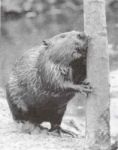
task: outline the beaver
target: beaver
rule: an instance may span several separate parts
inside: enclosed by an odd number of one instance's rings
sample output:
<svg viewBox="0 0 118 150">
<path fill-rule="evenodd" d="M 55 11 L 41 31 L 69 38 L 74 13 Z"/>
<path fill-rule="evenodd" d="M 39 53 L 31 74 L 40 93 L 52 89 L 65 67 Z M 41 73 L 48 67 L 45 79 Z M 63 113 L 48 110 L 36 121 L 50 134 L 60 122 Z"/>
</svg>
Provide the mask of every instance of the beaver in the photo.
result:
<svg viewBox="0 0 118 150">
<path fill-rule="evenodd" d="M 18 122 L 29 121 L 35 124 L 39 125 L 45 121 L 50 122 L 51 126 L 50 132 L 52 131 L 56 131 L 59 133 L 64 130 L 60 127 L 64 113 L 66 109 L 68 103 L 77 92 L 83 92 L 87 93 L 91 91 L 89 85 L 85 84 L 84 81 L 86 78 L 86 59 L 88 44 L 88 36 L 85 35 L 85 33 L 76 31 L 69 31 L 71 32 L 62 33 L 42 42 L 39 46 L 27 51 L 18 59 L 13 68 L 6 86 L 6 92 L 8 103 L 12 113 L 13 119 Z"/>
</svg>

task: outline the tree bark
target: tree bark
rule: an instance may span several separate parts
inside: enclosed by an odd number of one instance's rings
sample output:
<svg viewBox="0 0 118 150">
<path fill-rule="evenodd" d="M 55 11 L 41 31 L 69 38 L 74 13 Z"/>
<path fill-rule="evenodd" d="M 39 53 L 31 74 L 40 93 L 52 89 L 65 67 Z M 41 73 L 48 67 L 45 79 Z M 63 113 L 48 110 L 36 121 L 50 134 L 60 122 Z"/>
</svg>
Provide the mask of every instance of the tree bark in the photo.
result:
<svg viewBox="0 0 118 150">
<path fill-rule="evenodd" d="M 109 66 L 108 47 L 107 34 L 106 25 L 105 4 L 105 0 L 84 0 L 84 27 L 85 33 L 86 33 L 92 38 L 89 45 L 87 59 L 87 77 L 90 82 L 92 87 L 93 87 L 93 92 L 89 95 L 87 99 L 86 112 L 86 135 L 85 146 L 85 150 L 110 150 L 110 102 L 109 81 Z"/>
</svg>

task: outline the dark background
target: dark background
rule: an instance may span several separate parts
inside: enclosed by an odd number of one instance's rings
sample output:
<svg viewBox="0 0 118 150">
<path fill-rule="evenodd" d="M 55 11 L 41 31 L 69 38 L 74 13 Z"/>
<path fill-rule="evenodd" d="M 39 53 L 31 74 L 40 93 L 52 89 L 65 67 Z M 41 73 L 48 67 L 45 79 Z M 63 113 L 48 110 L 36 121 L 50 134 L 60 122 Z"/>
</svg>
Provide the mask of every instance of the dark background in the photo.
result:
<svg viewBox="0 0 118 150">
<path fill-rule="evenodd" d="M 9 73 L 12 65 L 15 61 L 17 57 L 18 57 L 26 50 L 34 46 L 39 45 L 41 40 L 49 38 L 59 33 L 68 31 L 72 30 L 76 30 L 83 31 L 83 0 L 1 0 L 1 30 L 0 53 L 0 86 L 4 86 L 8 78 Z M 117 69 L 118 63 L 118 0 L 106 0 L 106 10 L 108 30 L 109 49 L 110 59 L 110 70 Z"/>
</svg>

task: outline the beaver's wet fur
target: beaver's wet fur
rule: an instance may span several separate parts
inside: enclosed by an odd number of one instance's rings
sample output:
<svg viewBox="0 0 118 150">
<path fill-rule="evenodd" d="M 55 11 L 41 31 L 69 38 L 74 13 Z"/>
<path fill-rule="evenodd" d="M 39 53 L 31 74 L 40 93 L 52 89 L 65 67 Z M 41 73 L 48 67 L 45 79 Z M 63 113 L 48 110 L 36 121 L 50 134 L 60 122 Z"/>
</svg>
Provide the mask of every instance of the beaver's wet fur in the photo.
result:
<svg viewBox="0 0 118 150">
<path fill-rule="evenodd" d="M 28 51 L 21 57 L 16 62 L 11 74 L 8 82 L 6 86 L 6 90 L 7 98 L 13 117 L 17 121 L 29 121 L 35 124 L 39 124 L 45 121 L 51 122 L 51 131 L 56 129 L 60 129 L 60 125 L 68 102 L 74 96 L 76 92 L 82 92 L 82 91 L 86 92 L 86 87 L 80 88 L 80 84 L 85 80 L 86 76 L 86 58 L 88 43 L 88 37 L 84 33 L 75 31 L 70 31 L 72 32 L 63 33 L 56 36 L 46 41 L 43 41 L 41 45 L 35 48 Z"/>
</svg>

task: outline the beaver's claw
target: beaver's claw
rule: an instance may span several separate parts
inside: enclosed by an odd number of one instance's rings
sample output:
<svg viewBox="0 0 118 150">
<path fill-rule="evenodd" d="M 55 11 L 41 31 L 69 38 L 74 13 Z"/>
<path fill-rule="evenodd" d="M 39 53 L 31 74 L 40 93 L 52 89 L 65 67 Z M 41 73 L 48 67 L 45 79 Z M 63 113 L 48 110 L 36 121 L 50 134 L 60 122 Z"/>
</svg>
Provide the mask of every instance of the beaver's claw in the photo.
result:
<svg viewBox="0 0 118 150">
<path fill-rule="evenodd" d="M 93 89 L 90 84 L 91 83 L 86 83 L 88 82 L 85 83 L 80 85 L 79 90 L 80 93 L 85 95 L 85 93 L 88 97 L 88 94 L 92 92 L 93 90 Z"/>
<path fill-rule="evenodd" d="M 62 134 L 65 134 L 70 136 L 74 138 L 74 137 L 78 137 L 79 136 L 75 133 L 71 131 L 69 131 L 65 129 L 63 129 L 59 126 L 53 129 L 50 129 L 49 132 L 53 134 L 52 135 L 62 136 Z"/>
<path fill-rule="evenodd" d="M 81 84 L 86 85 L 90 85 L 90 81 L 89 83 L 88 79 L 85 79 L 85 80 L 81 82 Z"/>
</svg>

